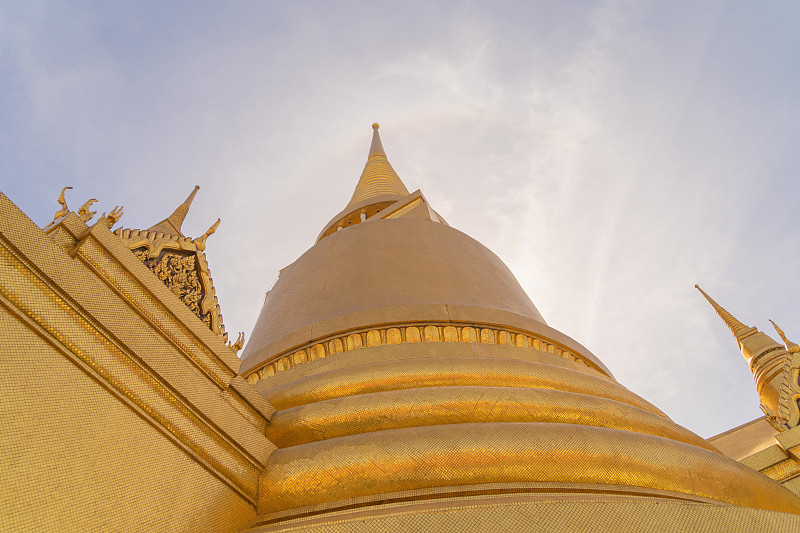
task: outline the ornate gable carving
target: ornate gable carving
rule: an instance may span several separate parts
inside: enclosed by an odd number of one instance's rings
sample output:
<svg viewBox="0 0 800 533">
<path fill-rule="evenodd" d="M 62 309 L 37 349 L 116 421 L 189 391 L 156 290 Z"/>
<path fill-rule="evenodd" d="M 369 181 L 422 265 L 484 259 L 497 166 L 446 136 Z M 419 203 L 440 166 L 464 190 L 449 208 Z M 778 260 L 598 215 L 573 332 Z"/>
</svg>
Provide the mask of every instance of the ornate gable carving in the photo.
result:
<svg viewBox="0 0 800 533">
<path fill-rule="evenodd" d="M 198 240 L 145 230 L 119 229 L 114 232 L 153 273 L 213 332 L 227 339 L 226 333 L 207 261 L 204 253 L 198 245 Z"/>
</svg>

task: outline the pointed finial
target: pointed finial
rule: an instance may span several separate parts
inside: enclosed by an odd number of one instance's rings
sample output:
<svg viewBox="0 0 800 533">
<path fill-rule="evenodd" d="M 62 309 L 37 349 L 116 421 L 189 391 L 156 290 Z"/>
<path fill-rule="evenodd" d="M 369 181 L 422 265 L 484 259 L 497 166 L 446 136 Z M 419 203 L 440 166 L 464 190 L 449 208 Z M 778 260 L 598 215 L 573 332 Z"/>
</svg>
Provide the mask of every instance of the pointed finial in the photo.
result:
<svg viewBox="0 0 800 533">
<path fill-rule="evenodd" d="M 783 331 L 773 320 L 769 319 L 772 324 L 783 341 L 787 351 L 791 354 L 800 352 L 800 346 L 793 342 L 788 340 Z"/>
<path fill-rule="evenodd" d="M 197 184 L 194 189 L 183 203 L 175 209 L 175 211 L 167 218 L 151 227 L 148 231 L 164 233 L 182 237 L 181 228 L 183 222 L 188 212 L 194 198 L 200 187 Z"/>
<path fill-rule="evenodd" d="M 74 187 L 68 186 L 63 188 L 58 198 L 58 202 L 61 207 L 61 209 L 57 211 L 54 215 L 54 220 L 55 220 L 68 214 L 69 212 L 65 198 L 65 194 L 66 190 L 70 190 Z"/>
<path fill-rule="evenodd" d="M 389 196 L 400 197 L 408 196 L 409 192 L 387 159 L 379 134 L 379 123 L 372 124 L 373 134 L 369 152 L 368 159 L 352 197 L 345 209 L 373 198 Z"/>
<path fill-rule="evenodd" d="M 786 374 L 787 365 L 790 355 L 776 341 L 754 327 L 748 327 L 737 320 L 710 297 L 697 285 L 695 285 L 716 311 L 733 333 L 743 357 L 747 362 L 754 377 L 762 411 L 766 414 L 769 421 L 777 429 L 782 430 L 786 429 L 785 421 L 788 417 L 783 384 Z"/>
<path fill-rule="evenodd" d="M 754 328 L 749 327 L 740 322 L 716 302 L 696 284 L 695 286 L 710 304 L 726 324 L 737 339 L 739 338 L 741 334 L 754 329 Z"/>
<path fill-rule="evenodd" d="M 77 213 L 83 222 L 86 223 L 92 219 L 96 213 L 96 211 L 90 211 L 91 205 L 97 201 L 97 199 L 91 198 L 84 203 L 78 210 Z"/>
<path fill-rule="evenodd" d="M 379 124 L 375 122 L 372 126 L 373 131 L 373 135 L 369 153 L 370 158 L 378 155 L 386 157 L 386 155 L 380 138 L 379 131 Z"/>
<path fill-rule="evenodd" d="M 238 352 L 243 348 L 245 339 L 245 334 L 242 332 L 240 332 L 235 343 L 228 342 L 227 345 L 234 353 L 234 355 L 238 355 Z"/>
<path fill-rule="evenodd" d="M 221 221 L 218 217 L 218 220 L 200 237 L 193 240 L 199 251 L 204 251 L 206 246 L 206 239 L 215 232 Z"/>
<path fill-rule="evenodd" d="M 99 222 L 98 223 L 102 222 L 110 229 L 120 220 L 123 215 L 123 208 L 117 205 L 113 210 L 106 215 L 104 212 Z"/>
</svg>

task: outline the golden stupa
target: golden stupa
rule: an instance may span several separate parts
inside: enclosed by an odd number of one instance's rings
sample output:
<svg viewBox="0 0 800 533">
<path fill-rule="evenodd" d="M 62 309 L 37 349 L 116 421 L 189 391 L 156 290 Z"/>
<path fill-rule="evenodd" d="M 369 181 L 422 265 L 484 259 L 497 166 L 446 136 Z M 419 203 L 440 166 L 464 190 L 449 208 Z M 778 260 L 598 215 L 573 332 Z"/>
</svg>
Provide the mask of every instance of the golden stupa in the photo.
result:
<svg viewBox="0 0 800 533">
<path fill-rule="evenodd" d="M 800 348 L 778 330 L 784 345 L 743 324 L 705 295 L 733 333 L 754 374 L 765 416 L 707 440 L 674 423 L 662 411 L 620 385 L 599 359 L 573 339 L 549 327 L 508 268 L 488 248 L 448 225 L 419 190 L 410 193 L 387 159 L 375 123 L 368 159 L 349 204 L 322 229 L 315 245 L 285 269 L 267 295 L 249 342 L 228 340 L 204 250 L 219 221 L 198 239 L 184 236 L 180 228 L 198 188 L 170 216 L 146 230 L 112 229 L 123 214 L 118 208 L 92 223 L 91 200 L 73 213 L 62 192 L 54 221 L 40 229 L 0 194 L 0 292 L 4 388 L 1 414 L 3 468 L 1 529 L 12 531 L 330 531 L 800 531 Z"/>
</svg>

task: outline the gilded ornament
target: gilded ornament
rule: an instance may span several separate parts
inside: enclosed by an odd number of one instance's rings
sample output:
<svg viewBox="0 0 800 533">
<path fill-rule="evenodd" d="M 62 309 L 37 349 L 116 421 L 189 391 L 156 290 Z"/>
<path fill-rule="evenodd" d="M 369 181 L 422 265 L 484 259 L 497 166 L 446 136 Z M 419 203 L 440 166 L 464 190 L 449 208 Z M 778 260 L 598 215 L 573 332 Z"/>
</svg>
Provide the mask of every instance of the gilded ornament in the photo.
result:
<svg viewBox="0 0 800 533">
<path fill-rule="evenodd" d="M 232 344 L 230 342 L 227 344 L 234 353 L 234 354 L 238 354 L 239 351 L 243 348 L 245 340 L 245 335 L 243 332 L 239 332 L 236 342 Z"/>
<path fill-rule="evenodd" d="M 117 205 L 113 210 L 106 215 L 106 212 L 102 214 L 100 221 L 104 224 L 110 229 L 120 220 L 123 215 L 123 208 Z"/>
<path fill-rule="evenodd" d="M 387 344 L 400 344 L 404 341 L 402 341 L 401 333 L 399 328 L 389 328 L 386 332 L 386 340 Z"/>
<path fill-rule="evenodd" d="M 68 186 L 63 188 L 58 197 L 57 201 L 61 207 L 54 215 L 53 220 L 42 229 L 47 232 L 54 228 L 57 223 L 70 212 L 66 202 L 65 195 L 66 190 L 72 189 L 72 187 Z"/>
<path fill-rule="evenodd" d="M 90 211 L 91 205 L 98 201 L 93 198 L 88 200 L 78 209 L 77 213 L 80 218 L 84 223 L 88 223 L 92 219 L 96 213 L 96 211 Z"/>
<path fill-rule="evenodd" d="M 196 245 L 197 249 L 201 251 L 205 251 L 206 243 L 206 239 L 215 232 L 219 225 L 222 220 L 218 218 L 216 222 L 200 237 L 193 240 L 192 242 Z"/>
<path fill-rule="evenodd" d="M 605 375 L 603 371 L 587 360 L 569 351 L 525 333 L 483 328 L 479 341 L 475 327 L 468 325 L 457 325 L 449 324 L 442 326 L 421 324 L 404 327 L 393 326 L 320 339 L 313 346 L 297 347 L 287 353 L 280 354 L 266 362 L 261 366 L 245 374 L 250 382 L 254 383 L 267 376 L 309 361 L 365 347 L 408 343 L 437 342 L 441 341 L 440 332 L 444 330 L 446 342 L 496 344 L 495 338 L 514 339 L 509 345 L 521 348 L 537 350 L 570 360 L 585 367 L 591 368 Z M 427 332 L 424 338 L 420 335 L 420 330 Z M 362 336 L 366 338 L 366 343 L 362 343 Z M 297 356 L 307 351 L 308 355 Z M 266 375 L 262 372 L 269 369 Z"/>
<path fill-rule="evenodd" d="M 220 223 L 219 219 L 199 238 L 193 240 L 181 234 L 181 225 L 199 188 L 197 185 L 185 201 L 168 217 L 148 230 L 128 229 L 119 229 L 114 232 L 153 273 L 213 332 L 222 338 L 233 351 L 237 352 L 243 347 L 244 341 L 231 344 L 228 340 L 207 261 L 203 251 L 206 240 L 216 229 Z"/>
<path fill-rule="evenodd" d="M 793 342 L 788 339 L 787 338 L 784 332 L 774 321 L 770 319 L 770 321 L 783 341 L 787 351 L 792 354 L 800 352 L 800 346 Z"/>
<path fill-rule="evenodd" d="M 744 358 L 748 363 L 753 374 L 760 401 L 760 407 L 773 427 L 782 432 L 800 426 L 800 358 L 797 354 L 800 349 L 796 344 L 788 340 L 782 330 L 772 322 L 785 344 L 781 345 L 764 333 L 739 321 L 735 317 L 716 302 L 697 285 L 695 285 L 725 323 L 733 334 Z"/>
<path fill-rule="evenodd" d="M 200 305 L 205 293 L 200 279 L 200 275 L 196 260 L 196 254 L 191 252 L 165 251 L 153 258 L 149 258 L 147 248 L 134 249 L 134 254 L 196 315 L 203 323 L 210 327 L 211 323 L 210 312 L 203 312 Z"/>
<path fill-rule="evenodd" d="M 74 187 L 68 186 L 63 188 L 57 200 L 61 207 L 54 215 L 54 221 L 66 215 L 70 212 L 66 202 L 65 195 L 66 190 L 70 190 Z"/>
</svg>

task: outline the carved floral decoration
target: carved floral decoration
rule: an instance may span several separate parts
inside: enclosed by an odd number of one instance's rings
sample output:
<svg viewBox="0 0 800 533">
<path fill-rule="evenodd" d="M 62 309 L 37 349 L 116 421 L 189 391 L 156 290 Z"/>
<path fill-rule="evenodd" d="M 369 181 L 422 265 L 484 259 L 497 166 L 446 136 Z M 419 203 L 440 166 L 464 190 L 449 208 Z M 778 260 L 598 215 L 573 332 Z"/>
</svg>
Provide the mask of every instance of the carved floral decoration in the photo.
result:
<svg viewBox="0 0 800 533">
<path fill-rule="evenodd" d="M 225 329 L 207 261 L 203 251 L 205 238 L 193 239 L 148 230 L 118 229 L 113 233 L 128 246 L 137 258 L 213 332 L 228 342 L 228 335 Z M 235 352 L 235 345 L 228 343 Z"/>
<path fill-rule="evenodd" d="M 215 232 L 220 223 L 219 219 L 200 237 L 193 239 L 183 236 L 180 228 L 199 186 L 195 187 L 187 199 L 166 219 L 147 230 L 117 228 L 113 231 L 148 269 L 174 294 L 216 335 L 220 336 L 235 355 L 244 346 L 244 334 L 240 333 L 235 342 L 229 342 L 204 251 L 208 237 Z M 54 215 L 54 220 L 42 229 L 47 233 L 55 234 L 65 218 L 72 212 L 67 205 L 65 193 L 73 187 L 64 187 L 57 200 L 60 208 Z M 122 208 L 117 206 L 107 214 L 103 213 L 97 224 L 103 224 L 110 229 L 119 221 L 123 214 Z M 90 208 L 98 200 L 91 198 L 80 207 L 76 214 L 85 225 L 98 213 Z"/>
<path fill-rule="evenodd" d="M 151 258 L 146 247 L 142 247 L 132 250 L 135 254 L 199 319 L 211 329 L 211 311 L 202 312 L 200 304 L 205 295 L 196 259 L 196 253 L 177 251 L 162 251 L 157 257 Z"/>
</svg>

